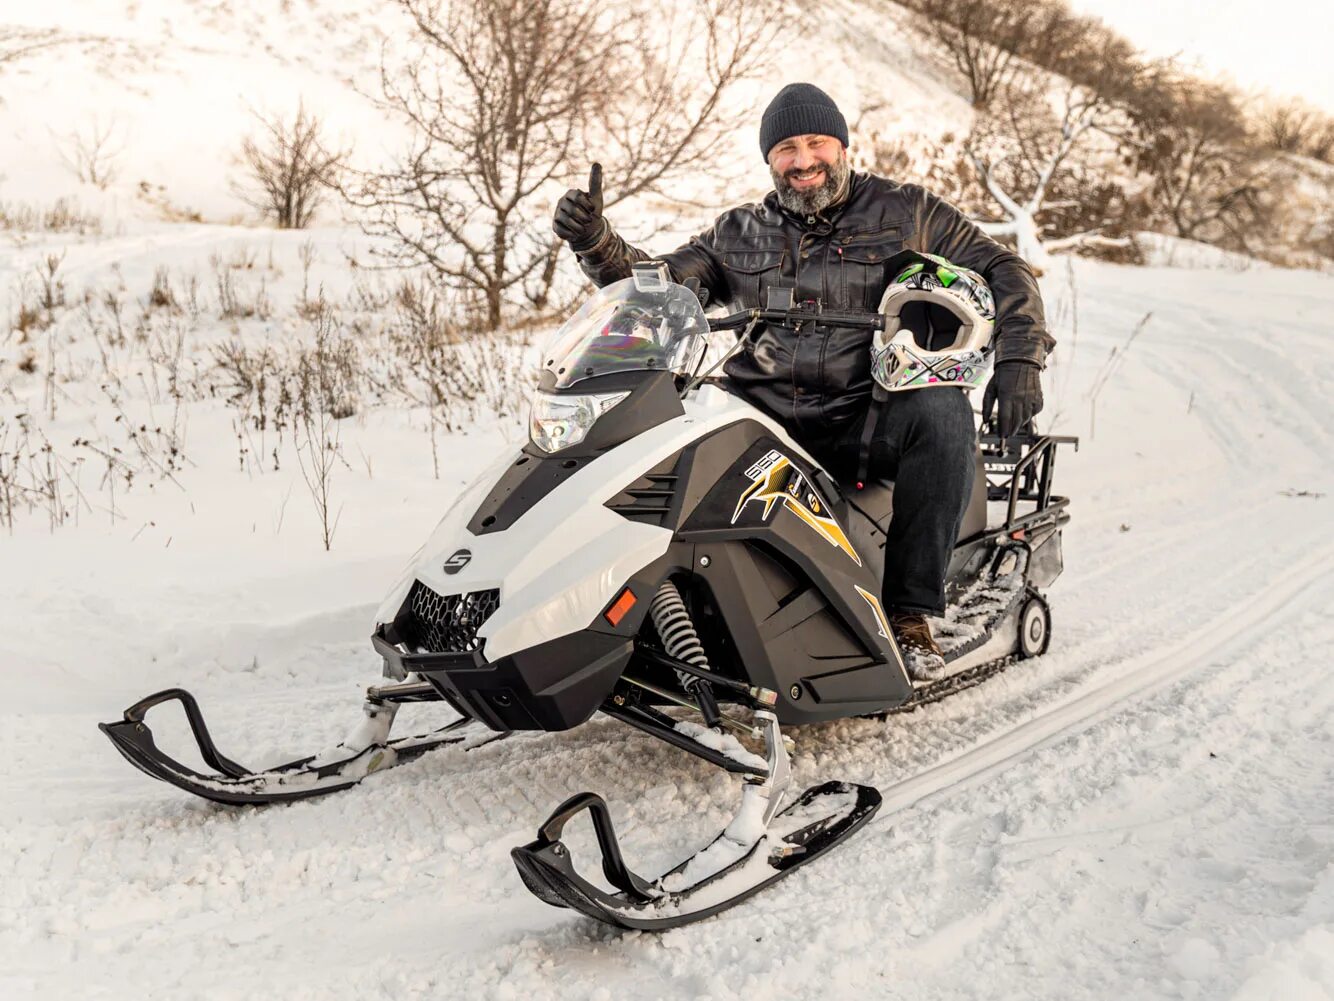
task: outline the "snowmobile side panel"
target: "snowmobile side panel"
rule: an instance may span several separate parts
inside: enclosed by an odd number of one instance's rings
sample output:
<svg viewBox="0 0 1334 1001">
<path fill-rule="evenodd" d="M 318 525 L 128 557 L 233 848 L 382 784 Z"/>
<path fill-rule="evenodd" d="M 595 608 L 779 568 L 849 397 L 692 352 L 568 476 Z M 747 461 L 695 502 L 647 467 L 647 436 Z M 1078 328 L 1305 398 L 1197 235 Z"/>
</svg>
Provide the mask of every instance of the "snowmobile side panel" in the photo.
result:
<svg viewBox="0 0 1334 1001">
<path fill-rule="evenodd" d="M 707 918 L 740 903 L 846 840 L 872 819 L 882 800 L 875 788 L 832 781 L 808 789 L 775 817 L 766 834 L 750 846 L 730 842 L 726 833 L 651 884 L 626 867 L 605 802 L 588 792 L 561 805 L 530 844 L 513 849 L 511 855 L 527 888 L 546 903 L 569 908 L 601 922 L 624 929 L 665 930 Z M 592 816 L 603 860 L 603 875 L 618 892 L 608 894 L 579 875 L 560 835 L 566 822 L 587 809 Z M 734 858 L 719 868 L 710 856 Z"/>
<path fill-rule="evenodd" d="M 736 666 L 751 683 L 778 692 L 776 711 L 782 724 L 812 722 L 865 712 L 870 702 L 884 708 L 910 698 L 912 690 L 879 600 L 880 576 L 843 528 L 812 466 L 758 426 L 743 424 L 718 432 L 695 448 L 696 458 L 717 441 L 718 455 L 708 463 L 692 462 L 685 492 L 696 497 L 677 532 L 678 539 L 696 547 L 695 577 L 705 585 L 726 626 L 720 632 L 734 650 Z"/>
</svg>

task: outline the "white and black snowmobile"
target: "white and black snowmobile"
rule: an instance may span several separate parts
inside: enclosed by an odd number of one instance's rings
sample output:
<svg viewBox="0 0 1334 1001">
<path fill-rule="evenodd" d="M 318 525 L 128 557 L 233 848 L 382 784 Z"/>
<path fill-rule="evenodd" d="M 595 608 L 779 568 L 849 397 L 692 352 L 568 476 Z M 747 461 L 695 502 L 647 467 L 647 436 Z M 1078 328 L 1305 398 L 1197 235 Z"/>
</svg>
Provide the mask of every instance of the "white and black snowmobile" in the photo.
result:
<svg viewBox="0 0 1334 1001">
<path fill-rule="evenodd" d="M 835 781 L 794 792 L 781 727 L 899 711 L 937 699 L 1047 648 L 1051 618 L 1040 590 L 1059 575 L 1067 500 L 1051 494 L 1056 444 L 1074 439 L 1025 435 L 1005 445 L 984 434 L 975 489 L 951 567 L 948 617 L 936 625 L 952 671 L 943 681 L 913 686 L 878 599 L 892 486 L 857 489 L 834 482 L 776 422 L 722 384 L 700 375 L 710 331 L 743 331 L 739 345 L 763 322 L 866 331 L 883 327 L 882 315 L 837 313 L 772 297 L 768 306 L 709 320 L 694 289 L 670 282 L 664 266 L 648 264 L 596 294 L 560 331 L 546 354 L 532 409 L 531 441 L 484 472 L 457 500 L 380 607 L 371 641 L 385 662 L 384 681 L 368 689 L 362 724 L 335 749 L 255 773 L 218 752 L 193 697 L 177 688 L 150 696 L 101 729 L 136 768 L 199 796 L 229 804 L 270 803 L 330 793 L 430 749 L 447 745 L 469 748 L 524 730 L 566 731 L 601 712 L 742 777 L 742 800 L 735 818 L 708 846 L 657 879 L 640 878 L 623 861 L 608 806 L 594 793 L 582 793 L 558 807 L 532 842 L 511 852 L 525 885 L 542 900 L 624 928 L 677 926 L 724 910 L 836 845 L 867 823 L 881 802 L 875 788 Z M 210 775 L 194 771 L 158 749 L 144 718 L 150 707 L 181 702 Z M 561 836 L 566 822 L 587 809 L 592 817 L 610 893 L 581 876 Z M 445 701 L 460 718 L 427 734 L 389 739 L 395 715 L 404 702 Z"/>
</svg>

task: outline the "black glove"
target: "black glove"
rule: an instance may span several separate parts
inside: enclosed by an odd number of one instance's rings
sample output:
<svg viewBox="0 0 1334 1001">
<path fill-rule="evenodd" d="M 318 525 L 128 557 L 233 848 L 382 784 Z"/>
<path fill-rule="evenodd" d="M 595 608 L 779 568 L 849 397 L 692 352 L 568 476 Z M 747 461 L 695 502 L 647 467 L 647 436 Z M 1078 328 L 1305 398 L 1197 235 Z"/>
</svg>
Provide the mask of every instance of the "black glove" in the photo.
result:
<svg viewBox="0 0 1334 1001">
<path fill-rule="evenodd" d="M 602 235 L 604 223 L 603 217 L 602 168 L 601 163 L 594 163 L 591 168 L 587 193 L 573 188 L 568 190 L 558 203 L 553 220 L 553 229 L 556 235 L 569 244 L 574 251 L 579 252 L 593 246 Z"/>
<path fill-rule="evenodd" d="M 1040 380 L 1041 368 L 1035 361 L 1013 359 L 997 363 L 993 376 L 984 393 L 982 408 L 984 421 L 990 422 L 997 403 L 999 403 L 999 434 L 1003 440 L 1023 431 L 1035 415 L 1043 409 L 1043 399 Z"/>
</svg>

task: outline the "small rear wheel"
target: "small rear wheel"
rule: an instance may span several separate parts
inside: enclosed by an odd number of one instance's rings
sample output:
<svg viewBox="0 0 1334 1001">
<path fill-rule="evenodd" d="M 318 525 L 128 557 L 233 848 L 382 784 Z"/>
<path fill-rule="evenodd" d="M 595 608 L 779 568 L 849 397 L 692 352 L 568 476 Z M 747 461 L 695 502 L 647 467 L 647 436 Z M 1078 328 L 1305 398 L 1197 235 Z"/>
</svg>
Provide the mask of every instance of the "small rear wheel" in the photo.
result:
<svg viewBox="0 0 1334 1001">
<path fill-rule="evenodd" d="M 1039 656 L 1046 652 L 1050 641 L 1051 622 L 1049 606 L 1043 598 L 1035 594 L 1026 601 L 1019 615 L 1019 655 L 1024 658 L 1029 658 Z"/>
</svg>

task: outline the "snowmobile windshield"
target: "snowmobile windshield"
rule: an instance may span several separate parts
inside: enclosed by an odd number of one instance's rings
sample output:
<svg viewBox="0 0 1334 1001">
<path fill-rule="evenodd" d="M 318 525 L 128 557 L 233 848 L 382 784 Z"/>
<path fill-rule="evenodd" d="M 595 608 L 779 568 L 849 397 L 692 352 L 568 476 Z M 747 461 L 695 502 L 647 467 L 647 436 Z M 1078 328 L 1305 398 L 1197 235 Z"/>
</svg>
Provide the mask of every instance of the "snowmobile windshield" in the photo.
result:
<svg viewBox="0 0 1334 1001">
<path fill-rule="evenodd" d="M 664 280 L 647 280 L 641 274 L 606 286 L 584 304 L 578 312 L 559 329 L 543 356 L 544 367 L 556 376 L 556 388 L 567 388 L 582 380 L 606 374 L 640 370 L 671 371 L 678 374 L 691 373 L 707 347 L 708 324 L 698 297 L 686 287 Z"/>
</svg>

